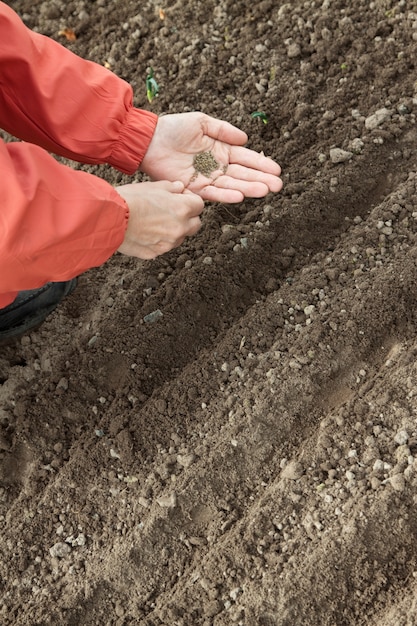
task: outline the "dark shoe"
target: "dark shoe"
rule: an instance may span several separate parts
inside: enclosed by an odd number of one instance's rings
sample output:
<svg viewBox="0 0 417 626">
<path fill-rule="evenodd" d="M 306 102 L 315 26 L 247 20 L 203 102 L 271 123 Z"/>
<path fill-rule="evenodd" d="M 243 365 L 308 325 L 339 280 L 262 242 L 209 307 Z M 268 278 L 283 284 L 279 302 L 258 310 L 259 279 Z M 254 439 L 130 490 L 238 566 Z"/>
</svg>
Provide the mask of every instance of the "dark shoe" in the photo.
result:
<svg viewBox="0 0 417 626">
<path fill-rule="evenodd" d="M 15 300 L 9 305 L 0 310 L 0 341 L 18 338 L 23 334 L 32 330 L 39 326 L 45 319 L 58 305 L 63 298 L 71 293 L 75 288 L 78 280 L 75 278 L 68 281 L 62 282 L 51 282 L 38 289 L 23 291 L 19 292 Z"/>
</svg>

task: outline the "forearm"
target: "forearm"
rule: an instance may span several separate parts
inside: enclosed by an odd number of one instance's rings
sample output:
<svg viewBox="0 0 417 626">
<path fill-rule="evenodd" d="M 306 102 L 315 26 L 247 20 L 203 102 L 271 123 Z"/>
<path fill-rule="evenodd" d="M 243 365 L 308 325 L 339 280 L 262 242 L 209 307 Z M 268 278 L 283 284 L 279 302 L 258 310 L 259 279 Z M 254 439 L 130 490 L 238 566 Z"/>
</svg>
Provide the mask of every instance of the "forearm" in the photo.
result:
<svg viewBox="0 0 417 626">
<path fill-rule="evenodd" d="M 157 116 L 150 112 L 134 108 L 132 102 L 132 89 L 128 84 L 100 65 L 82 59 L 51 39 L 30 31 L 9 7 L 0 1 L 0 126 L 16 137 L 41 146 L 51 152 L 85 163 L 109 163 L 123 172 L 131 174 L 138 168 L 146 151 L 156 126 Z"/>
</svg>

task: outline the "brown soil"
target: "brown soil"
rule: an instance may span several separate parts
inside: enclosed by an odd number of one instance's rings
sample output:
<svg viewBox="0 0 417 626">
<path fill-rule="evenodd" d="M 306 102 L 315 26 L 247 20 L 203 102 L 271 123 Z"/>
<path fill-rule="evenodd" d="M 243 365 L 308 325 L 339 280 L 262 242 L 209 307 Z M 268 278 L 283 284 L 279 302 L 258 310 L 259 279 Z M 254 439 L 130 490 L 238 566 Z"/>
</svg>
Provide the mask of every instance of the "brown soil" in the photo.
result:
<svg viewBox="0 0 417 626">
<path fill-rule="evenodd" d="M 207 205 L 201 232 L 171 254 L 146 263 L 116 255 L 103 267 L 84 274 L 76 291 L 39 330 L 0 353 L 1 590 L 0 621 L 2 625 L 285 626 L 410 626 L 417 623 L 417 123 L 417 3 L 409 0 L 334 0 L 282 3 L 224 0 L 147 2 L 18 0 L 10 2 L 29 26 L 58 39 L 80 55 L 107 65 L 134 85 L 137 105 L 159 113 L 200 110 L 238 125 L 249 134 L 249 146 L 271 155 L 283 165 L 284 192 L 231 206 Z M 146 68 L 152 67 L 161 92 L 150 105 L 146 99 Z M 130 179 L 107 167 L 87 168 L 115 184 Z M 57 35 L 64 27 L 76 30 L 75 43 Z M 269 123 L 250 115 L 264 110 Z"/>
</svg>

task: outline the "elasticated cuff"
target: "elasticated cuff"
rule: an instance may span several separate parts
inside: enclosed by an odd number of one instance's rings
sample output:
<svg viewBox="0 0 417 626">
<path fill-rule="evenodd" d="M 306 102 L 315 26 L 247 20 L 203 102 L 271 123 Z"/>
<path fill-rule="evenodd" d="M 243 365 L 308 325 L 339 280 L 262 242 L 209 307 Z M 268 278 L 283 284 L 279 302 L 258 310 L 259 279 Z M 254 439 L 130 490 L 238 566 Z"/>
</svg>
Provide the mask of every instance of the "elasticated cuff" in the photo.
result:
<svg viewBox="0 0 417 626">
<path fill-rule="evenodd" d="M 134 173 L 139 167 L 147 150 L 154 133 L 158 119 L 157 115 L 151 112 L 140 109 L 132 108 L 127 114 L 126 122 L 123 127 L 118 140 L 110 155 L 109 164 L 122 172 L 130 175 Z"/>
</svg>

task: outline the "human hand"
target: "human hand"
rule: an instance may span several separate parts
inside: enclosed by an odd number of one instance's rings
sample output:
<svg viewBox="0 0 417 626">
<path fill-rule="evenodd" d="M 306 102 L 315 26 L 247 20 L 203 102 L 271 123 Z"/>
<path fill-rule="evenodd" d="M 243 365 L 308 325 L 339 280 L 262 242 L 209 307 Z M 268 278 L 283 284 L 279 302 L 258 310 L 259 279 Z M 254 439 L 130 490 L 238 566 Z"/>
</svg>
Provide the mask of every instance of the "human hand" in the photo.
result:
<svg viewBox="0 0 417 626">
<path fill-rule="evenodd" d="M 226 122 L 218 120 L 199 112 L 160 116 L 155 132 L 141 165 L 140 169 L 154 180 L 166 179 L 174 181 L 181 180 L 188 189 L 205 200 L 229 203 L 240 202 L 246 197 L 262 197 L 271 191 L 278 192 L 283 187 L 280 177 L 281 167 L 271 159 L 255 151 L 242 147 L 249 139 L 244 132 Z M 209 160 L 209 171 L 214 165 L 214 170 L 200 173 L 195 169 L 205 169 L 199 167 L 198 155 L 203 155 Z"/>
<path fill-rule="evenodd" d="M 129 208 L 129 218 L 124 240 L 118 251 L 124 254 L 145 259 L 152 259 L 180 245 L 187 236 L 195 234 L 201 226 L 200 216 L 204 207 L 203 201 L 199 196 L 185 190 L 181 182 L 160 181 L 162 182 L 147 182 L 123 185 L 115 189 L 126 202 Z"/>
</svg>

